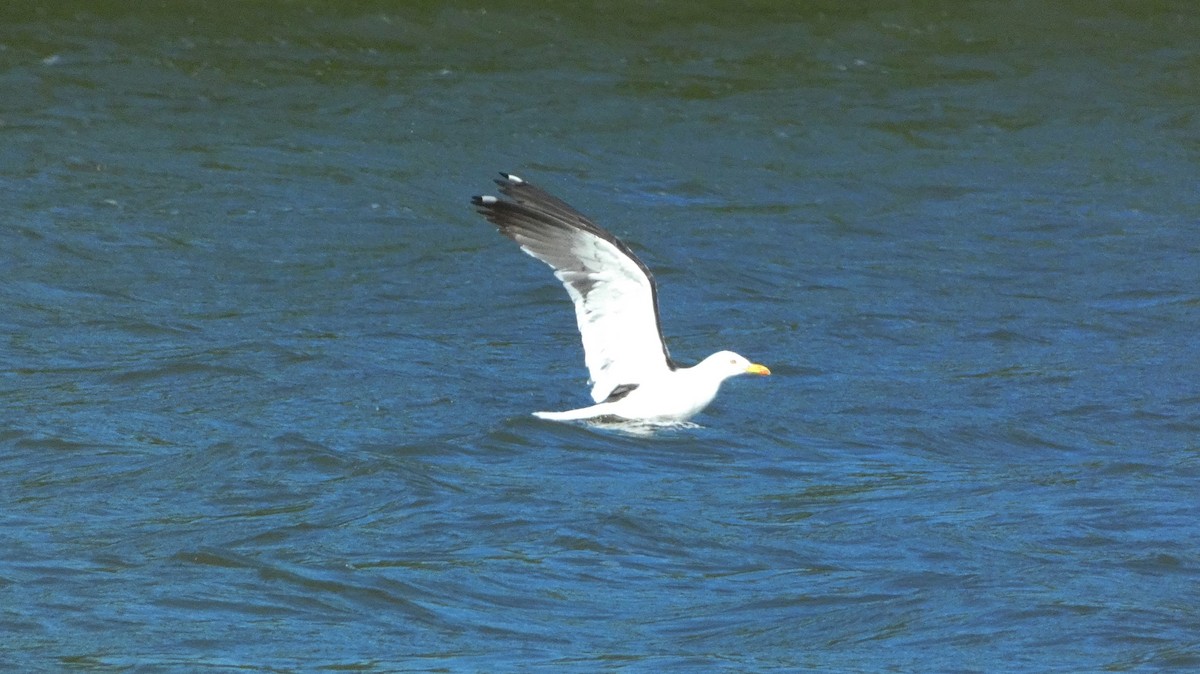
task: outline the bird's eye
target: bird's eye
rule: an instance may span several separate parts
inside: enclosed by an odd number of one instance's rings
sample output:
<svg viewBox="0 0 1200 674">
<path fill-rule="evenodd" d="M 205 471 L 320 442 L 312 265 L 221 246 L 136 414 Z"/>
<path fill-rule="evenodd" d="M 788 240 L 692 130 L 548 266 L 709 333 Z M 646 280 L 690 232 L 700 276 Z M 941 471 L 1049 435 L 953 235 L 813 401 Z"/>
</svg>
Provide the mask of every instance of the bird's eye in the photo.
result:
<svg viewBox="0 0 1200 674">
<path fill-rule="evenodd" d="M 729 360 L 730 364 L 735 365 L 737 364 L 737 361 L 734 359 Z"/>
</svg>

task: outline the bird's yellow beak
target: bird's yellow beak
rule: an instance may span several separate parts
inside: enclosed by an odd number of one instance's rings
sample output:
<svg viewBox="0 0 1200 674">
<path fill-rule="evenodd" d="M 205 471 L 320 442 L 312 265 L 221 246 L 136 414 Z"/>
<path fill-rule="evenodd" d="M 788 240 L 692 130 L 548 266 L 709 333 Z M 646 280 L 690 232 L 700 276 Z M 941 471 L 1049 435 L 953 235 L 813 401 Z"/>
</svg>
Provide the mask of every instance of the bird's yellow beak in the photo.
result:
<svg viewBox="0 0 1200 674">
<path fill-rule="evenodd" d="M 760 364 L 752 364 L 744 371 L 749 374 L 764 375 L 769 375 L 771 374 L 770 370 L 766 367 Z"/>
</svg>

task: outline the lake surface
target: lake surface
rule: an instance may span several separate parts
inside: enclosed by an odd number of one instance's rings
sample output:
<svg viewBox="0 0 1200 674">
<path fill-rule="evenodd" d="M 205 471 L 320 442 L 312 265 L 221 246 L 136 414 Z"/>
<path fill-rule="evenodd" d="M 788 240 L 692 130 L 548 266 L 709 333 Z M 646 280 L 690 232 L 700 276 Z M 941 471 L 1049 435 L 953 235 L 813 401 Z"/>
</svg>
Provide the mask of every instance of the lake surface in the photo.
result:
<svg viewBox="0 0 1200 674">
<path fill-rule="evenodd" d="M 1200 668 L 1200 195 L 1200 11 L 1190 1 L 1080 3 L 751 3 L 736 12 L 717 4 L 217 3 L 70 2 L 0 9 L 0 327 L 0 670 L 89 672 L 1194 671 Z M 547 269 L 519 252 L 468 206 L 499 171 L 512 171 L 564 198 L 625 239 L 656 272 L 671 354 L 687 363 L 728 347 L 772 368 L 773 377 L 731 380 L 695 428 L 638 437 L 529 417 L 587 403 L 586 374 L 568 300 Z"/>
</svg>

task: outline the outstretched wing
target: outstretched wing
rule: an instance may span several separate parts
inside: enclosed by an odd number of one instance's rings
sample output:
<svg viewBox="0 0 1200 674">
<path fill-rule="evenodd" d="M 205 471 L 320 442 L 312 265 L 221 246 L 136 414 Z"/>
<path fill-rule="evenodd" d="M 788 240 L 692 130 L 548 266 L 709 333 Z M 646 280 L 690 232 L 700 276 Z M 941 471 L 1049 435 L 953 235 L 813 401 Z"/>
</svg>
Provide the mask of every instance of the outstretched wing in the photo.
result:
<svg viewBox="0 0 1200 674">
<path fill-rule="evenodd" d="M 596 403 L 605 400 L 621 385 L 637 384 L 675 366 L 666 348 L 659 324 L 655 283 L 649 271 L 622 242 L 564 202 L 513 175 L 502 173 L 503 179 L 495 180 L 508 200 L 490 196 L 478 196 L 471 199 L 481 214 L 498 226 L 500 232 L 515 241 L 528 254 L 548 264 L 565 287 L 574 303 L 592 386 L 591 394 Z"/>
</svg>

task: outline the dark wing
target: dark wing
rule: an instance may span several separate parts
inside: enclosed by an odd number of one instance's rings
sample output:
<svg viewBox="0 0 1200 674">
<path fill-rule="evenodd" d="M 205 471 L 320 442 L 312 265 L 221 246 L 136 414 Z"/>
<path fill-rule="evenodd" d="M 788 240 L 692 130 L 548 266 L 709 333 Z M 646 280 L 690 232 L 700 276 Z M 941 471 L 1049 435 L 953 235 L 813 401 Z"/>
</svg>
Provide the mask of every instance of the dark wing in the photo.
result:
<svg viewBox="0 0 1200 674">
<path fill-rule="evenodd" d="M 596 225 L 566 203 L 513 175 L 501 174 L 504 178 L 495 182 L 511 201 L 491 196 L 478 196 L 471 199 L 481 214 L 496 225 L 501 233 L 517 242 L 526 253 L 548 264 L 565 287 L 575 305 L 577 321 L 585 352 L 585 360 L 592 382 L 591 395 L 596 402 L 604 401 L 620 385 L 636 384 L 675 367 L 664 343 L 659 325 L 655 284 L 649 271 L 622 242 L 610 233 Z"/>
</svg>

